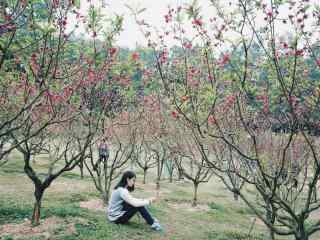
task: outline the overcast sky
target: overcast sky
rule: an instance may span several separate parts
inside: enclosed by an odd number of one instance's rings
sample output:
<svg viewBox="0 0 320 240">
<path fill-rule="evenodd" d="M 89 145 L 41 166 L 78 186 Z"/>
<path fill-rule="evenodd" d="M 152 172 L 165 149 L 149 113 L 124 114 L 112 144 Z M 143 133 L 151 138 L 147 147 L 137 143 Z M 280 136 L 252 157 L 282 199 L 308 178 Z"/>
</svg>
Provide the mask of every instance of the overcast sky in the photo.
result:
<svg viewBox="0 0 320 240">
<path fill-rule="evenodd" d="M 102 10 L 106 14 L 112 13 L 125 16 L 124 17 L 123 31 L 118 39 L 118 45 L 133 48 L 137 45 L 146 45 L 145 40 L 140 31 L 129 9 L 124 5 L 129 5 L 135 8 L 145 8 L 147 9 L 142 15 L 145 20 L 149 23 L 159 28 L 164 24 L 164 16 L 167 11 L 167 7 L 169 6 L 175 7 L 179 5 L 183 5 L 185 3 L 190 2 L 189 0 L 91 0 L 91 4 L 93 4 L 97 6 L 100 5 L 102 1 L 106 4 L 106 8 Z M 81 0 L 81 7 L 80 12 L 85 14 L 90 4 L 88 0 Z M 200 0 L 200 2 L 206 2 L 207 6 L 209 4 L 209 0 Z M 80 31 L 84 30 L 83 29 L 80 24 Z"/>
<path fill-rule="evenodd" d="M 182 6 L 186 3 L 192 2 L 192 0 L 81 0 L 81 7 L 80 12 L 85 14 L 90 4 L 99 5 L 103 2 L 108 6 L 101 11 L 106 14 L 110 14 L 110 12 L 120 15 L 124 15 L 124 20 L 123 31 L 118 39 L 117 44 L 123 47 L 135 48 L 136 45 L 146 45 L 146 41 L 139 30 L 132 15 L 125 5 L 129 5 L 135 7 L 146 8 L 146 10 L 142 15 L 143 19 L 147 22 L 158 28 L 164 25 L 164 16 L 166 13 L 169 5 L 172 7 Z M 214 15 L 212 7 L 210 7 L 210 0 L 198 0 L 200 7 L 201 5 L 202 13 L 205 17 L 211 17 Z M 280 26 L 278 30 L 282 34 L 288 31 L 288 26 Z M 288 9 L 282 9 L 283 15 L 288 15 Z M 235 0 L 221 0 L 221 2 L 226 3 L 230 1 L 235 3 Z M 312 0 L 310 1 L 320 5 L 320 0 Z M 256 22 L 263 21 L 263 16 L 262 15 L 260 19 L 256 18 Z M 80 26 L 80 31 L 84 28 Z M 260 1 L 263 2 L 270 2 L 268 1 Z"/>
</svg>

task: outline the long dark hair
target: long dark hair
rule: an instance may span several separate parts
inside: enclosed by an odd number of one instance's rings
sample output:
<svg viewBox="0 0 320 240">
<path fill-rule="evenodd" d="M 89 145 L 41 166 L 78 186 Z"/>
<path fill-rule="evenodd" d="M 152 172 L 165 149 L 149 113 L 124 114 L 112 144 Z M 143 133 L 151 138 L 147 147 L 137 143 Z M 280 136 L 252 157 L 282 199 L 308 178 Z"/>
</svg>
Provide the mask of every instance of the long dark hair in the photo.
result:
<svg viewBox="0 0 320 240">
<path fill-rule="evenodd" d="M 127 186 L 127 179 L 129 179 L 136 178 L 136 174 L 132 171 L 128 171 L 124 172 L 120 180 L 116 186 L 113 188 L 116 189 L 119 187 L 123 187 L 123 188 L 127 187 L 128 191 L 132 192 L 133 190 L 134 192 L 134 185 L 131 187 Z"/>
</svg>

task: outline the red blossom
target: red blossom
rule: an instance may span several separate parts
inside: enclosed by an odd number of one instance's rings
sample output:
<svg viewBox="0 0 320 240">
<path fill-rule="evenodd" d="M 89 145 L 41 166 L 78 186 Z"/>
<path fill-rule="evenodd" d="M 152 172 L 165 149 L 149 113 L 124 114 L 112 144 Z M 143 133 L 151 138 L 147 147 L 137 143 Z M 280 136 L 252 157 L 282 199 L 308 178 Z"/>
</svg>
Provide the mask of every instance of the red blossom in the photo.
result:
<svg viewBox="0 0 320 240">
<path fill-rule="evenodd" d="M 36 60 L 37 56 L 37 54 L 36 53 L 32 53 L 31 58 L 33 59 L 31 60 Z"/>
<path fill-rule="evenodd" d="M 198 26 L 202 26 L 203 24 L 202 20 L 200 19 L 194 19 L 192 22 L 192 24 Z"/>
<path fill-rule="evenodd" d="M 40 69 L 40 67 L 38 63 L 37 62 L 37 57 L 36 53 L 33 53 L 31 56 L 30 64 L 31 68 L 35 75 L 36 74 L 37 74 Z"/>
<path fill-rule="evenodd" d="M 184 102 L 188 100 L 189 98 L 189 96 L 182 96 L 181 99 L 182 102 Z"/>
<path fill-rule="evenodd" d="M 176 111 L 172 111 L 171 114 L 173 118 L 177 119 L 178 117 L 178 113 Z"/>
<path fill-rule="evenodd" d="M 222 58 L 219 60 L 218 59 L 218 64 L 221 66 L 223 66 L 227 64 L 230 60 L 230 55 L 226 53 L 227 54 L 224 54 Z"/>
<path fill-rule="evenodd" d="M 216 124 L 216 120 L 214 116 L 213 115 L 209 115 L 208 120 L 208 124 L 213 124 L 211 125 Z"/>
<path fill-rule="evenodd" d="M 298 98 L 294 96 L 289 96 L 289 103 L 293 105 L 294 106 L 297 104 L 298 100 Z"/>
<path fill-rule="evenodd" d="M 13 18 L 9 15 L 5 15 L 4 18 L 6 21 L 11 21 L 12 19 Z"/>
<path fill-rule="evenodd" d="M 303 56 L 304 54 L 304 52 L 301 48 L 300 50 L 296 50 L 296 56 Z"/>
<path fill-rule="evenodd" d="M 63 91 L 63 97 L 67 99 L 68 98 L 72 95 L 73 91 L 73 88 L 70 86 L 68 86 L 64 88 Z"/>
<path fill-rule="evenodd" d="M 273 14 L 271 10 L 267 12 L 267 16 L 271 18 Z"/>
<path fill-rule="evenodd" d="M 172 21 L 172 16 L 173 15 L 169 14 L 164 16 L 165 20 L 166 23 L 170 23 L 168 22 Z"/>
<path fill-rule="evenodd" d="M 134 52 L 133 54 L 132 52 L 131 59 L 135 61 L 139 60 L 140 56 L 138 52 Z"/>
<path fill-rule="evenodd" d="M 129 86 L 130 84 L 130 78 L 126 77 L 122 77 L 124 78 L 120 78 L 119 83 L 120 81 L 120 85 L 121 84 L 124 86 Z"/>
<path fill-rule="evenodd" d="M 92 83 L 93 82 L 95 81 L 95 75 L 94 71 L 90 68 L 88 71 L 88 81 Z"/>
<path fill-rule="evenodd" d="M 184 43 L 184 47 L 188 49 L 191 49 L 192 47 L 192 43 L 188 42 L 190 43 L 185 42 L 187 43 Z"/>
<path fill-rule="evenodd" d="M 165 49 L 161 52 L 160 57 L 160 61 L 162 64 L 166 63 L 168 58 L 168 54 L 169 54 L 167 49 Z"/>
<path fill-rule="evenodd" d="M 224 111 L 229 109 L 234 103 L 236 99 L 237 98 L 233 95 L 230 95 L 225 98 L 225 102 L 223 106 L 223 109 Z"/>
<path fill-rule="evenodd" d="M 111 56 L 113 56 L 115 53 L 116 55 L 117 49 L 118 48 L 109 48 L 109 50 L 108 51 Z"/>
<path fill-rule="evenodd" d="M 188 79 L 188 81 L 191 87 L 197 88 L 199 85 L 199 81 L 198 80 Z"/>
<path fill-rule="evenodd" d="M 230 55 L 228 54 L 224 54 L 222 61 L 222 63 L 223 65 L 229 62 L 230 59 Z"/>
<path fill-rule="evenodd" d="M 59 0 L 53 0 L 53 7 L 56 8 L 57 8 L 59 4 Z"/>
</svg>

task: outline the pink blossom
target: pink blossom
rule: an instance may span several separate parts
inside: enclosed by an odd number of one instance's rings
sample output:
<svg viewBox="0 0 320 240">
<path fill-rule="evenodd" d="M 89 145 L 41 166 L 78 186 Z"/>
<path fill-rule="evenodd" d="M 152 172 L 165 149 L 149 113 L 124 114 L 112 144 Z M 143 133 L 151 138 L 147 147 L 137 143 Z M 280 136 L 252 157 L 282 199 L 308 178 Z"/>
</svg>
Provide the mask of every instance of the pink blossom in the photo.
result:
<svg viewBox="0 0 320 240">
<path fill-rule="evenodd" d="M 209 115 L 208 120 L 208 124 L 213 124 L 211 125 L 216 124 L 216 120 L 214 116 L 213 115 Z"/>
<path fill-rule="evenodd" d="M 136 61 L 139 60 L 140 56 L 138 52 L 134 52 L 134 54 L 133 52 L 131 56 L 132 60 Z"/>
<path fill-rule="evenodd" d="M 190 43 L 184 43 L 184 47 L 188 49 L 191 49 L 192 47 L 192 43 L 188 42 Z"/>
<path fill-rule="evenodd" d="M 194 19 L 192 22 L 192 24 L 198 26 L 202 26 L 203 24 L 202 20 L 200 19 Z"/>
<path fill-rule="evenodd" d="M 304 52 L 301 48 L 300 50 L 296 50 L 296 54 L 295 52 L 296 56 L 303 56 L 304 54 Z"/>
<path fill-rule="evenodd" d="M 176 111 L 172 111 L 171 114 L 173 118 L 177 119 L 178 117 L 178 113 Z"/>
<path fill-rule="evenodd" d="M 230 59 L 230 55 L 228 54 L 224 54 L 222 61 L 222 63 L 223 65 L 229 62 Z"/>
<path fill-rule="evenodd" d="M 188 100 L 189 98 L 189 96 L 182 96 L 181 99 L 182 102 L 184 102 Z"/>
<path fill-rule="evenodd" d="M 95 72 L 90 68 L 88 71 L 88 81 L 92 83 L 93 82 L 95 81 Z"/>
<path fill-rule="evenodd" d="M 117 48 L 111 47 L 113 48 L 109 48 L 108 51 L 111 56 L 112 56 L 117 52 Z"/>
<path fill-rule="evenodd" d="M 226 53 L 226 54 L 223 55 L 222 59 L 218 60 L 218 63 L 221 67 L 227 64 L 230 60 L 230 55 Z"/>
<path fill-rule="evenodd" d="M 273 14 L 271 10 L 270 9 L 267 13 L 267 16 L 271 18 Z"/>
</svg>

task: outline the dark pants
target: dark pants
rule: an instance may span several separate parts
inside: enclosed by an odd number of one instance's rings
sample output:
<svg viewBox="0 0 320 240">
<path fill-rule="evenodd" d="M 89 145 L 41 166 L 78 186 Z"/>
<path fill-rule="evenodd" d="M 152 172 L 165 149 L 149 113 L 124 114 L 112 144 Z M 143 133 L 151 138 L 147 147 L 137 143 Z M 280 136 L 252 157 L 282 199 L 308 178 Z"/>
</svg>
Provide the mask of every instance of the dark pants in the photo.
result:
<svg viewBox="0 0 320 240">
<path fill-rule="evenodd" d="M 100 155 L 99 157 L 99 161 L 102 162 L 103 161 L 107 161 L 109 157 L 109 155 Z"/>
<path fill-rule="evenodd" d="M 100 163 L 102 162 L 106 162 L 108 160 L 109 156 L 110 155 L 99 155 L 99 157 L 98 161 L 94 164 L 93 169 L 93 170 L 97 170 Z"/>
<path fill-rule="evenodd" d="M 125 211 L 124 215 L 123 215 L 114 222 L 118 224 L 123 224 L 128 223 L 129 219 L 130 220 L 138 211 L 143 218 L 144 218 L 147 223 L 147 224 L 151 225 L 154 223 L 154 219 L 153 219 L 148 211 L 145 207 L 135 207 L 125 202 L 123 202 L 123 210 Z"/>
</svg>

